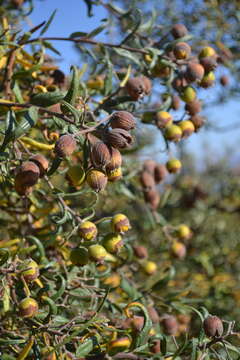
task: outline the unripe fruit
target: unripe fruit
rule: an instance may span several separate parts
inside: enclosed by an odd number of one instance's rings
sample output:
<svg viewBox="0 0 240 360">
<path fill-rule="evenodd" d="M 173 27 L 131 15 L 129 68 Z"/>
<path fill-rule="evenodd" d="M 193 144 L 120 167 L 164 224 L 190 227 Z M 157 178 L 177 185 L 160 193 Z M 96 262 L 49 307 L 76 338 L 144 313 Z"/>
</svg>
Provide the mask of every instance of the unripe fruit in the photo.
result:
<svg viewBox="0 0 240 360">
<path fill-rule="evenodd" d="M 186 36 L 188 33 L 188 31 L 184 24 L 176 24 L 172 27 L 171 32 L 171 33 L 175 39 L 176 39 Z"/>
<path fill-rule="evenodd" d="M 72 249 L 70 255 L 70 261 L 71 261 L 73 265 L 82 266 L 86 265 L 89 261 L 88 249 L 87 251 L 87 249 L 83 247 L 79 247 L 79 248 Z"/>
<path fill-rule="evenodd" d="M 184 244 L 178 241 L 176 241 L 172 244 L 171 248 L 171 252 L 173 256 L 179 259 L 183 259 L 186 255 L 186 248 Z"/>
<path fill-rule="evenodd" d="M 47 172 L 49 164 L 47 159 L 42 155 L 40 154 L 36 154 L 30 158 L 30 161 L 34 162 L 39 168 L 40 173 L 40 177 L 43 177 L 46 172 Z"/>
<path fill-rule="evenodd" d="M 176 58 L 177 59 L 186 59 L 190 56 L 191 52 L 191 48 L 187 43 L 183 42 L 178 42 L 174 47 L 173 51 Z"/>
<path fill-rule="evenodd" d="M 146 247 L 139 245 L 138 246 L 134 246 L 133 248 L 134 254 L 137 258 L 142 259 L 147 258 L 148 256 L 148 252 Z"/>
<path fill-rule="evenodd" d="M 225 87 L 225 86 L 229 85 L 229 80 L 228 76 L 224 75 L 223 74 L 220 78 L 220 81 L 221 85 Z"/>
<path fill-rule="evenodd" d="M 203 78 L 204 74 L 204 69 L 202 65 L 194 62 L 189 62 L 186 71 L 186 77 L 189 82 L 194 82 L 198 80 L 199 81 Z"/>
<path fill-rule="evenodd" d="M 121 279 L 120 275 L 115 273 L 116 274 L 112 274 L 103 280 L 103 284 L 112 287 L 110 288 L 115 288 L 119 287 L 120 283 L 121 283 Z"/>
<path fill-rule="evenodd" d="M 175 124 L 168 126 L 165 131 L 164 135 L 167 140 L 176 142 L 180 141 L 180 140 L 182 136 L 182 132 L 181 128 L 177 125 L 173 125 Z"/>
<path fill-rule="evenodd" d="M 144 192 L 144 198 L 145 200 L 149 205 L 152 210 L 156 210 L 157 209 L 160 202 L 160 196 L 159 192 L 155 189 L 154 189 Z"/>
<path fill-rule="evenodd" d="M 147 190 L 154 188 L 155 184 L 155 181 L 152 175 L 152 174 L 147 171 L 142 171 L 140 175 L 140 179 L 141 185 L 142 185 L 144 189 L 149 189 Z"/>
<path fill-rule="evenodd" d="M 187 120 L 183 120 L 185 121 L 181 121 L 179 125 L 182 131 L 182 138 L 185 138 L 191 135 L 195 130 L 194 124 L 191 121 Z"/>
<path fill-rule="evenodd" d="M 30 194 L 33 190 L 33 187 L 25 186 L 15 181 L 15 184 L 14 184 L 16 192 L 20 195 L 22 196 L 26 196 Z"/>
<path fill-rule="evenodd" d="M 172 104 L 171 106 L 173 110 L 178 110 L 180 108 L 181 104 L 179 96 L 175 95 L 173 95 L 172 100 Z"/>
<path fill-rule="evenodd" d="M 142 269 L 145 274 L 148 275 L 153 275 L 157 270 L 157 266 L 155 262 L 151 261 L 148 261 L 142 265 Z"/>
<path fill-rule="evenodd" d="M 107 172 L 111 172 L 111 171 L 121 167 L 122 163 L 122 158 L 121 154 L 118 149 L 117 149 L 113 147 L 111 149 L 111 159 L 109 163 L 107 164 L 106 168 Z"/>
<path fill-rule="evenodd" d="M 123 246 L 124 245 L 123 242 L 122 238 L 120 234 L 110 233 L 104 237 L 103 242 L 102 244 L 107 251 L 112 254 L 118 253 L 119 251 Z"/>
<path fill-rule="evenodd" d="M 176 233 L 177 237 L 182 240 L 186 240 L 190 238 L 192 234 L 191 230 L 190 229 L 187 225 L 183 224 L 182 224 L 178 226 Z"/>
<path fill-rule="evenodd" d="M 190 86 L 186 86 L 188 87 L 185 87 L 181 94 L 181 97 L 184 102 L 188 103 L 193 102 L 196 98 L 196 91 Z"/>
<path fill-rule="evenodd" d="M 160 319 L 159 320 L 159 315 L 156 309 L 154 309 L 156 308 L 152 306 L 148 306 L 147 308 L 149 316 L 153 323 L 153 324 L 157 324 L 158 323 Z"/>
<path fill-rule="evenodd" d="M 98 170 L 92 169 L 94 170 L 91 170 L 87 173 L 86 180 L 88 184 L 95 192 L 99 192 L 105 189 L 108 180 L 106 175 L 102 172 Z"/>
<path fill-rule="evenodd" d="M 112 128 L 120 128 L 128 131 L 135 128 L 136 127 L 136 123 L 134 118 L 132 114 L 126 111 L 118 111 L 114 113 L 113 113 L 110 119 L 110 124 Z"/>
<path fill-rule="evenodd" d="M 77 148 L 77 144 L 76 141 L 72 135 L 71 135 L 65 134 L 67 135 L 62 135 L 57 141 L 55 145 L 55 152 L 59 157 L 64 158 L 71 155 L 76 149 Z"/>
<path fill-rule="evenodd" d="M 26 318 L 31 318 L 37 315 L 39 309 L 38 307 L 38 303 L 33 299 L 29 297 L 28 297 L 24 299 L 19 303 L 19 313 L 21 317 Z"/>
<path fill-rule="evenodd" d="M 41 355 L 42 355 L 41 359 L 44 360 L 57 360 L 56 354 L 53 347 L 49 346 L 45 348 L 42 351 Z"/>
<path fill-rule="evenodd" d="M 200 84 L 200 86 L 204 88 L 208 88 L 212 86 L 213 85 L 215 80 L 215 76 L 213 72 L 210 72 L 205 75 L 204 76 L 201 81 Z"/>
<path fill-rule="evenodd" d="M 143 164 L 143 170 L 148 172 L 153 175 L 154 175 L 155 165 L 156 167 L 156 162 L 154 160 L 148 159 L 150 160 L 145 160 Z"/>
<path fill-rule="evenodd" d="M 218 65 L 215 57 L 213 56 L 209 57 L 204 57 L 200 59 L 200 62 L 203 67 L 205 71 L 205 72 L 209 72 L 215 70 Z"/>
<path fill-rule="evenodd" d="M 118 339 L 110 341 L 110 343 L 108 343 L 108 353 L 111 357 L 112 356 L 120 352 L 122 352 L 126 350 L 130 347 L 131 343 L 131 340 L 127 337 L 123 337 Z"/>
<path fill-rule="evenodd" d="M 164 180 L 166 177 L 168 173 L 168 172 L 165 165 L 161 164 L 160 164 L 156 165 L 156 166 L 154 170 L 154 177 L 156 184 L 157 184 Z"/>
<path fill-rule="evenodd" d="M 107 252 L 103 246 L 98 244 L 93 244 L 95 245 L 91 245 L 88 250 L 89 251 L 89 255 L 92 260 L 96 262 L 103 262 L 107 255 Z"/>
<path fill-rule="evenodd" d="M 209 337 L 221 337 L 223 333 L 223 325 L 222 321 L 219 317 L 215 316 L 210 316 L 210 315 L 204 320 L 203 325 L 203 327 L 206 335 Z"/>
<path fill-rule="evenodd" d="M 155 339 L 151 345 L 150 344 L 150 348 L 149 346 L 151 352 L 155 354 L 160 353 L 161 351 L 161 340 L 159 339 Z"/>
<path fill-rule="evenodd" d="M 198 115 L 195 115 L 191 117 L 190 120 L 194 125 L 195 129 L 195 133 L 196 132 L 204 125 L 205 121 L 203 117 Z"/>
<path fill-rule="evenodd" d="M 215 50 L 211 47 L 207 46 L 205 47 L 204 47 L 201 51 L 199 55 L 199 58 L 201 58 L 215 56 L 216 54 Z"/>
<path fill-rule="evenodd" d="M 30 282 L 38 278 L 39 274 L 39 269 L 38 265 L 34 260 L 30 259 L 29 260 L 25 260 L 20 266 L 21 274 L 24 278 L 26 282 Z"/>
<path fill-rule="evenodd" d="M 115 232 L 120 233 L 124 233 L 128 231 L 131 228 L 129 220 L 124 214 L 117 214 L 115 215 L 114 215 L 111 221 L 112 230 Z"/>
<path fill-rule="evenodd" d="M 159 111 L 156 115 L 156 123 L 157 127 L 161 129 L 172 124 L 173 119 L 170 113 L 169 113 L 165 111 Z"/>
<path fill-rule="evenodd" d="M 167 170 L 168 168 L 169 173 L 178 173 L 181 169 L 182 165 L 180 160 L 173 158 L 174 159 L 170 159 L 166 164 Z"/>
<path fill-rule="evenodd" d="M 127 92 L 132 99 L 132 100 L 136 101 L 143 97 L 144 95 L 144 85 L 141 78 L 139 77 L 135 77 L 137 78 L 130 78 L 127 82 L 126 87 L 125 87 Z"/>
<path fill-rule="evenodd" d="M 107 173 L 108 181 L 113 182 L 120 180 L 122 177 L 122 169 L 123 168 L 119 167 L 117 168 L 116 168 L 110 171 L 107 171 Z"/>
<path fill-rule="evenodd" d="M 17 174 L 15 178 L 15 185 L 20 185 L 24 187 L 28 187 L 32 186 L 36 184 L 38 180 L 40 175 L 40 171 L 39 168 L 34 162 L 30 161 L 25 161 L 27 162 L 23 162 L 19 168 L 17 168 Z"/>
<path fill-rule="evenodd" d="M 132 144 L 133 140 L 132 136 L 129 133 L 129 132 L 123 129 L 117 128 L 114 129 L 109 131 L 105 134 L 105 139 L 106 141 L 109 145 L 118 149 L 123 149 L 127 147 Z"/>
<path fill-rule="evenodd" d="M 111 153 L 109 148 L 105 143 L 101 141 L 98 141 L 94 143 L 91 148 L 91 160 L 92 162 L 95 167 L 104 167 L 110 162 L 111 158 Z"/>
<path fill-rule="evenodd" d="M 161 322 L 161 323 L 163 327 L 164 333 L 168 335 L 176 335 L 176 334 L 178 330 L 178 325 L 179 327 L 177 320 L 174 316 L 170 315 L 166 315 Z"/>
<path fill-rule="evenodd" d="M 79 231 L 80 236 L 85 240 L 89 240 L 89 241 L 94 239 L 97 235 L 97 229 L 96 225 L 92 222 L 88 221 L 85 221 L 81 223 L 78 229 Z"/>
<path fill-rule="evenodd" d="M 198 113 L 202 110 L 201 102 L 200 101 L 196 99 L 197 100 L 195 100 L 191 102 L 187 103 L 186 102 L 185 109 L 190 115 L 194 115 Z"/>
</svg>

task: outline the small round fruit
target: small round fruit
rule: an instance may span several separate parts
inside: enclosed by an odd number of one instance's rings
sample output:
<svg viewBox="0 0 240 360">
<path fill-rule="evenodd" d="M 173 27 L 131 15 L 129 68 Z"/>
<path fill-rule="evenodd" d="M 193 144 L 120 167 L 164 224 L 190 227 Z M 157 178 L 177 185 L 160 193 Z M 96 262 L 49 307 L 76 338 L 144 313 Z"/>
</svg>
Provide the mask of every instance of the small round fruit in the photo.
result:
<svg viewBox="0 0 240 360">
<path fill-rule="evenodd" d="M 133 248 L 134 254 L 137 258 L 142 259 L 147 258 L 148 256 L 148 251 L 146 247 L 139 245 L 138 246 L 134 246 Z"/>
<path fill-rule="evenodd" d="M 112 287 L 110 288 L 115 288 L 119 287 L 119 286 L 121 282 L 121 278 L 119 274 L 115 273 L 113 274 L 112 274 L 107 277 L 103 280 L 103 284 Z"/>
<path fill-rule="evenodd" d="M 111 151 L 111 158 L 110 162 L 106 165 L 106 171 L 109 172 L 110 172 L 118 168 L 121 168 L 122 162 L 122 158 L 121 154 L 119 150 L 113 147 L 112 146 L 110 153 Z"/>
<path fill-rule="evenodd" d="M 215 56 L 216 54 L 215 50 L 211 47 L 209 46 L 205 46 L 207 47 L 204 47 L 201 51 L 199 55 L 199 58 L 201 58 Z"/>
<path fill-rule="evenodd" d="M 20 269 L 22 270 L 21 273 L 21 274 L 24 278 L 26 282 L 30 282 L 38 278 L 39 274 L 39 269 L 38 265 L 34 260 L 30 259 L 28 260 L 26 260 L 21 264 Z"/>
<path fill-rule="evenodd" d="M 111 221 L 112 230 L 115 232 L 120 233 L 124 233 L 128 231 L 131 228 L 129 220 L 124 214 L 117 214 L 115 215 L 114 215 Z"/>
<path fill-rule="evenodd" d="M 104 238 L 102 244 L 107 251 L 112 254 L 118 253 L 119 251 L 123 246 L 124 245 L 123 242 L 122 238 L 120 234 L 110 233 L 111 234 L 107 234 Z"/>
<path fill-rule="evenodd" d="M 179 125 L 182 131 L 182 138 L 185 138 L 191 135 L 195 130 L 194 124 L 189 120 L 183 120 L 185 121 L 181 121 Z"/>
<path fill-rule="evenodd" d="M 156 123 L 157 127 L 161 129 L 166 127 L 167 126 L 171 125 L 173 121 L 171 114 L 165 111 L 159 111 L 156 115 Z"/>
<path fill-rule="evenodd" d="M 194 125 L 195 129 L 195 133 L 196 132 L 204 125 L 205 121 L 206 120 L 202 117 L 203 116 L 195 115 L 191 117 L 190 120 Z"/>
<path fill-rule="evenodd" d="M 158 324 L 159 320 L 160 320 L 159 315 L 155 307 L 151 306 L 148 306 L 147 308 L 149 316 L 153 323 L 154 324 Z"/>
<path fill-rule="evenodd" d="M 36 154 L 30 158 L 30 161 L 34 162 L 39 168 L 40 172 L 40 177 L 43 177 L 46 173 L 48 169 L 49 164 L 47 159 L 44 156 L 40 154 Z"/>
<path fill-rule="evenodd" d="M 209 72 L 215 70 L 217 68 L 218 64 L 216 60 L 216 57 L 212 56 L 210 57 L 204 57 L 200 59 L 200 62 L 203 67 L 205 71 L 205 72 Z"/>
<path fill-rule="evenodd" d="M 186 86 L 188 87 L 185 87 L 181 94 L 181 97 L 184 102 L 189 103 L 195 100 L 196 98 L 196 92 L 194 88 L 190 86 Z"/>
<path fill-rule="evenodd" d="M 103 246 L 98 244 L 94 244 L 94 245 L 89 246 L 88 252 L 89 250 L 89 255 L 91 259 L 92 260 L 96 262 L 103 262 L 107 255 L 107 251 L 106 250 Z"/>
<path fill-rule="evenodd" d="M 180 96 L 174 95 L 173 94 L 172 100 L 172 104 L 171 106 L 173 110 L 177 110 L 179 109 L 181 105 L 181 101 L 179 97 Z"/>
<path fill-rule="evenodd" d="M 24 161 L 17 169 L 17 173 L 15 179 L 15 186 L 20 185 L 24 187 L 28 187 L 32 186 L 36 184 L 38 180 L 40 175 L 40 171 L 39 168 L 34 162 L 30 161 Z"/>
<path fill-rule="evenodd" d="M 143 272 L 147 275 L 154 275 L 152 274 L 156 273 L 157 269 L 157 264 L 155 262 L 151 261 L 148 261 L 142 265 Z"/>
<path fill-rule="evenodd" d="M 213 72 L 208 72 L 210 73 L 205 74 L 200 83 L 200 86 L 204 88 L 208 88 L 212 86 L 214 84 L 215 80 L 215 76 Z"/>
<path fill-rule="evenodd" d="M 174 159 L 170 159 L 166 164 L 167 170 L 168 168 L 169 173 L 177 173 L 181 170 L 182 164 L 180 160 L 173 158 Z"/>
<path fill-rule="evenodd" d="M 123 168 L 119 167 L 112 170 L 108 171 L 107 172 L 108 181 L 113 182 L 120 180 L 122 177 L 122 169 Z"/>
<path fill-rule="evenodd" d="M 121 128 L 128 131 L 135 128 L 136 127 L 136 123 L 134 118 L 132 114 L 126 111 L 118 111 L 113 113 L 110 119 L 110 124 L 112 128 Z"/>
<path fill-rule="evenodd" d="M 26 318 L 31 318 L 37 315 L 39 309 L 38 304 L 33 298 L 28 297 L 24 299 L 19 303 L 19 313 L 21 317 Z"/>
<path fill-rule="evenodd" d="M 177 59 L 186 59 L 190 56 L 191 52 L 191 48 L 187 43 L 183 42 L 178 42 L 174 47 L 173 51 L 176 58 Z"/>
<path fill-rule="evenodd" d="M 155 184 L 155 182 L 154 178 L 151 173 L 150 173 L 147 171 L 142 171 L 140 174 L 140 180 L 141 184 L 144 189 L 149 189 L 147 190 L 154 188 Z"/>
<path fill-rule="evenodd" d="M 182 243 L 178 241 L 176 241 L 172 244 L 171 248 L 171 252 L 173 256 L 179 259 L 183 259 L 186 255 L 186 246 Z"/>
<path fill-rule="evenodd" d="M 88 264 L 89 260 L 88 250 L 87 249 L 83 247 L 79 247 L 79 248 L 72 249 L 70 255 L 70 259 L 73 265 L 79 266 L 83 266 L 87 264 Z"/>
<path fill-rule="evenodd" d="M 168 126 L 165 131 L 164 135 L 166 139 L 170 141 L 177 142 L 182 138 L 182 131 L 180 127 L 181 126 L 175 125 L 174 124 L 169 126 Z"/>
<path fill-rule="evenodd" d="M 156 165 L 154 172 L 154 177 L 156 184 L 158 184 L 163 181 L 166 177 L 168 173 L 166 166 L 162 164 L 157 164 L 159 165 Z"/>
<path fill-rule="evenodd" d="M 137 101 L 143 97 L 144 95 L 144 85 L 141 78 L 139 77 L 135 77 L 137 78 L 131 78 L 128 80 L 126 85 L 125 88 L 128 94 L 132 99 L 133 101 Z"/>
<path fill-rule="evenodd" d="M 229 86 L 229 77 L 225 75 L 222 75 L 220 78 L 220 82 L 223 87 L 227 86 L 228 84 Z"/>
<path fill-rule="evenodd" d="M 149 205 L 152 210 L 156 210 L 157 209 L 160 202 L 160 196 L 159 192 L 155 189 L 150 189 L 152 190 L 146 191 L 144 193 L 144 198 L 146 203 L 149 204 Z"/>
<path fill-rule="evenodd" d="M 161 322 L 161 323 L 163 327 L 164 333 L 167 335 L 176 335 L 177 331 L 178 331 L 179 325 L 176 318 L 174 316 L 170 315 L 166 315 Z"/>
<path fill-rule="evenodd" d="M 114 129 L 107 131 L 105 135 L 105 140 L 109 145 L 118 149 L 124 149 L 130 146 L 133 142 L 133 138 L 129 132 L 123 129 L 119 128 L 114 128 Z"/>
<path fill-rule="evenodd" d="M 110 162 L 111 158 L 111 153 L 109 147 L 102 141 L 98 141 L 92 145 L 91 152 L 91 160 L 94 166 L 97 167 L 104 167 Z"/>
<path fill-rule="evenodd" d="M 201 102 L 197 99 L 191 102 L 187 103 L 186 102 L 185 109 L 189 114 L 193 116 L 194 115 L 198 113 L 202 110 L 202 107 Z"/>
<path fill-rule="evenodd" d="M 85 221 L 81 223 L 78 229 L 79 231 L 80 236 L 85 240 L 89 240 L 89 241 L 94 239 L 97 235 L 97 229 L 96 225 L 92 222 L 88 221 Z"/>
<path fill-rule="evenodd" d="M 145 160 L 143 164 L 143 170 L 148 172 L 153 175 L 154 175 L 155 165 L 156 167 L 156 162 L 154 160 L 148 159 L 149 160 Z"/>
<path fill-rule="evenodd" d="M 176 24 L 172 27 L 171 32 L 171 33 L 175 39 L 176 39 L 186 36 L 188 33 L 188 31 L 185 25 L 183 24 Z"/>
<path fill-rule="evenodd" d="M 192 82 L 199 81 L 203 78 L 204 74 L 204 69 L 202 65 L 194 62 L 189 62 L 189 63 L 186 70 L 186 77 L 189 82 Z"/>
<path fill-rule="evenodd" d="M 151 344 L 149 347 L 151 352 L 155 354 L 156 354 L 160 353 L 161 349 L 161 340 L 159 339 L 155 339 Z"/>
<path fill-rule="evenodd" d="M 176 233 L 177 237 L 182 240 L 186 240 L 190 238 L 192 234 L 191 230 L 190 229 L 187 225 L 183 224 L 182 224 L 178 226 Z"/>
<path fill-rule="evenodd" d="M 55 145 L 55 152 L 60 158 L 64 158 L 71 155 L 76 149 L 77 148 L 77 144 L 76 141 L 72 135 L 66 134 L 67 135 L 62 135 L 57 141 Z"/>
<path fill-rule="evenodd" d="M 215 316 L 210 316 L 210 315 L 204 320 L 203 325 L 203 327 L 206 335 L 209 337 L 221 337 L 223 333 L 223 325 L 222 321 L 219 317 Z"/>
<path fill-rule="evenodd" d="M 105 189 L 108 180 L 106 175 L 101 171 L 94 169 L 88 172 L 86 176 L 86 180 L 88 184 L 95 192 L 99 192 Z"/>
</svg>

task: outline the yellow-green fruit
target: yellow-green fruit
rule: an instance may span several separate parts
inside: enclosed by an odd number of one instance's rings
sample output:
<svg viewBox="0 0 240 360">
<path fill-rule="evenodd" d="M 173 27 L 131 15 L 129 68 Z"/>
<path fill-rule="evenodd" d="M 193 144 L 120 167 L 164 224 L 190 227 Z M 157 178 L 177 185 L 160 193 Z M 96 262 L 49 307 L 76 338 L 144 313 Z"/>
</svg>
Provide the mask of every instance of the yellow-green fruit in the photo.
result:
<svg viewBox="0 0 240 360">
<path fill-rule="evenodd" d="M 98 192 L 102 191 L 106 187 L 107 183 L 108 180 L 106 175 L 102 172 L 98 170 L 90 170 L 87 175 L 86 179 L 88 184 L 94 191 Z"/>
<path fill-rule="evenodd" d="M 204 47 L 201 51 L 199 55 L 199 58 L 210 57 L 216 55 L 216 54 L 215 50 L 211 47 L 207 46 L 208 47 Z"/>
<path fill-rule="evenodd" d="M 169 173 L 176 173 L 180 171 L 182 166 L 181 161 L 177 159 L 173 158 L 175 159 L 170 159 L 166 164 L 167 170 L 168 168 Z"/>
<path fill-rule="evenodd" d="M 42 355 L 41 359 L 44 360 L 57 360 L 56 354 L 53 347 L 49 346 L 45 348 L 44 348 L 41 355 Z"/>
<path fill-rule="evenodd" d="M 111 223 L 112 229 L 114 232 L 120 233 L 124 233 L 128 231 L 131 228 L 130 223 L 127 217 L 123 214 L 115 214 L 117 215 L 113 216 Z"/>
<path fill-rule="evenodd" d="M 172 244 L 171 248 L 171 252 L 173 256 L 179 259 L 183 259 L 186 255 L 186 246 L 182 243 L 178 241 L 176 241 Z"/>
<path fill-rule="evenodd" d="M 181 139 L 182 135 L 182 131 L 180 127 L 178 125 L 174 125 L 174 124 L 167 127 L 164 134 L 166 139 L 172 141 L 177 142 Z"/>
<path fill-rule="evenodd" d="M 21 274 L 24 278 L 26 282 L 30 282 L 38 278 L 39 274 L 39 269 L 38 265 L 34 260 L 30 259 L 25 261 L 24 261 L 23 265 L 22 263 L 20 269 L 22 269 Z"/>
<path fill-rule="evenodd" d="M 156 123 L 158 128 L 164 128 L 172 124 L 173 120 L 171 114 L 165 111 L 159 111 L 156 115 Z"/>
<path fill-rule="evenodd" d="M 31 318 L 37 315 L 39 309 L 38 307 L 38 303 L 33 299 L 29 297 L 28 297 L 24 299 L 19 303 L 19 313 L 21 317 L 27 318 Z"/>
<path fill-rule="evenodd" d="M 201 81 L 200 84 L 201 87 L 206 88 L 210 87 L 214 84 L 215 78 L 215 76 L 213 72 L 210 72 L 205 75 L 204 76 Z"/>
<path fill-rule="evenodd" d="M 103 246 L 98 244 L 93 244 L 95 245 L 91 245 L 88 250 L 89 250 L 89 255 L 92 260 L 96 262 L 103 262 L 107 255 L 107 251 L 106 250 Z"/>
<path fill-rule="evenodd" d="M 120 180 L 122 177 L 122 169 L 123 168 L 119 167 L 112 170 L 108 171 L 107 170 L 108 181 L 113 182 Z"/>
<path fill-rule="evenodd" d="M 73 264 L 79 266 L 83 266 L 87 264 L 89 260 L 88 250 L 87 249 L 83 247 L 79 247 L 79 248 L 72 249 L 70 255 L 70 259 L 72 263 Z"/>
<path fill-rule="evenodd" d="M 178 226 L 177 231 L 177 236 L 178 238 L 183 240 L 188 239 L 190 238 L 192 233 L 190 229 L 187 225 L 183 224 L 182 224 Z"/>
<path fill-rule="evenodd" d="M 190 86 L 186 86 L 188 87 L 185 87 L 181 95 L 181 98 L 184 102 L 189 103 L 195 100 L 196 98 L 196 92 L 194 88 Z"/>
<path fill-rule="evenodd" d="M 115 340 L 112 340 L 108 345 L 108 353 L 111 357 L 112 356 L 120 352 L 122 352 L 126 350 L 130 347 L 131 343 L 131 340 L 127 337 L 123 337 Z"/>
<path fill-rule="evenodd" d="M 98 231 L 96 225 L 92 222 L 88 221 L 84 221 L 86 222 L 81 223 L 78 229 L 79 231 L 80 236 L 85 240 L 93 240 L 96 236 Z"/>
<path fill-rule="evenodd" d="M 120 234 L 111 233 L 107 235 L 106 235 L 103 240 L 103 243 L 102 243 L 104 247 L 108 252 L 113 254 L 118 252 L 123 246 L 123 242 L 122 238 Z"/>
<path fill-rule="evenodd" d="M 150 275 L 154 274 L 157 270 L 157 266 L 155 262 L 151 261 L 148 261 L 142 265 L 142 268 L 145 274 Z"/>
<path fill-rule="evenodd" d="M 185 138 L 191 135 L 195 130 L 194 124 L 189 120 L 185 120 L 181 122 L 180 123 L 179 125 L 182 131 L 182 137 Z"/>
</svg>

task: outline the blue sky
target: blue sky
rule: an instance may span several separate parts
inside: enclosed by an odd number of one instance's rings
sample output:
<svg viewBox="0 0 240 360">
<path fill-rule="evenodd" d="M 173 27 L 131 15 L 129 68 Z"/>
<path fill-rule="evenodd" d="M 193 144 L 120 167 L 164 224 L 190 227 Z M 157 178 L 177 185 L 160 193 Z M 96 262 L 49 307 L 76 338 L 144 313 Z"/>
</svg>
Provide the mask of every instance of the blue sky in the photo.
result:
<svg viewBox="0 0 240 360">
<path fill-rule="evenodd" d="M 101 19 L 106 18 L 108 13 L 101 7 L 96 7 L 92 18 L 87 18 L 86 7 L 82 0 L 35 0 L 35 11 L 29 16 L 27 28 L 34 26 L 45 20 L 47 20 L 53 11 L 57 9 L 56 15 L 50 27 L 45 35 L 48 36 L 68 36 L 75 31 L 89 31 L 95 28 L 101 24 Z M 200 131 L 197 135 L 193 135 L 186 141 L 187 147 L 192 153 L 196 155 L 202 164 L 204 161 L 206 150 L 213 162 L 217 161 L 224 153 L 230 153 L 230 147 L 234 153 L 233 160 L 236 161 L 239 159 L 238 145 L 240 141 L 240 129 L 236 128 L 234 131 L 217 133 L 214 131 Z M 219 126 L 225 126 L 237 122 L 240 116 L 240 110 L 236 100 L 229 103 L 208 108 L 203 113 L 212 122 Z M 71 64 L 80 65 L 78 56 L 73 47 L 72 43 L 59 41 L 56 41 L 52 44 L 60 51 L 62 55 L 59 59 L 59 66 L 64 72 L 68 73 Z M 211 89 L 202 94 L 202 100 L 213 101 L 215 89 Z M 160 140 L 158 137 L 155 146 L 156 149 L 162 148 Z M 155 157 L 159 160 L 162 154 L 158 155 L 156 151 Z"/>
</svg>

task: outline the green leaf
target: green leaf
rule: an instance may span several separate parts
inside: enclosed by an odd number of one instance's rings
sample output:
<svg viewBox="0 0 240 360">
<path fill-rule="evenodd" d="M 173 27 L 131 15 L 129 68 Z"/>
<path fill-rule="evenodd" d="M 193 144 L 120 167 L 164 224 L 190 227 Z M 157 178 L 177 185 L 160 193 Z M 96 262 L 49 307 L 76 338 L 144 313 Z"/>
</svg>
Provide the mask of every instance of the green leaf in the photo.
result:
<svg viewBox="0 0 240 360">
<path fill-rule="evenodd" d="M 87 32 L 83 32 L 79 31 L 78 32 L 74 32 L 68 37 L 72 38 L 81 37 L 86 37 L 88 33 Z"/>
<path fill-rule="evenodd" d="M 40 64 L 33 65 L 30 69 L 26 70 L 20 70 L 14 73 L 12 77 L 13 80 L 17 79 L 21 79 L 29 77 L 31 77 L 33 72 L 38 71 L 40 68 L 41 64 L 39 63 Z"/>
<path fill-rule="evenodd" d="M 10 254 L 8 249 L 3 248 L 1 249 L 0 250 L 0 266 L 4 265 L 7 261 L 9 258 Z"/>
<path fill-rule="evenodd" d="M 73 106 L 75 105 L 76 99 L 78 95 L 80 79 L 79 76 L 79 72 L 76 66 L 72 66 L 71 69 L 73 73 L 72 76 L 71 82 L 68 90 L 67 93 L 63 99 L 65 102 Z M 65 104 L 61 106 L 62 111 L 69 111 L 69 110 L 74 113 L 71 107 L 67 107 L 66 104 Z"/>
<path fill-rule="evenodd" d="M 112 92 L 112 86 L 113 70 L 113 66 L 110 62 L 108 65 L 108 69 L 107 74 L 105 78 L 104 85 L 104 94 L 105 96 Z"/>
<path fill-rule="evenodd" d="M 51 298 L 54 302 L 55 301 L 62 296 L 65 291 L 66 287 L 66 280 L 60 275 L 59 274 L 58 278 L 60 281 L 60 286 L 56 293 L 55 292 L 52 296 L 51 294 Z"/>
<path fill-rule="evenodd" d="M 36 94 L 31 97 L 31 103 L 35 105 L 44 107 L 48 107 L 55 104 L 59 103 L 64 97 L 64 95 L 59 91 L 53 91 L 55 92 L 40 93 Z"/>
<path fill-rule="evenodd" d="M 88 16 L 91 17 L 93 16 L 92 9 L 92 5 L 93 5 L 91 0 L 84 0 L 85 3 L 87 7 L 88 11 Z"/>
<path fill-rule="evenodd" d="M 51 43 L 47 41 L 43 41 L 43 45 L 48 49 L 50 50 L 56 54 L 60 56 L 61 54 Z"/>
<path fill-rule="evenodd" d="M 48 29 L 50 25 L 54 18 L 57 11 L 57 9 L 55 9 L 51 15 L 49 19 L 43 28 L 40 33 L 40 36 L 42 36 Z"/>
<path fill-rule="evenodd" d="M 28 109 L 28 110 L 21 118 L 19 123 L 18 123 L 14 132 L 15 139 L 16 138 L 18 138 L 23 135 L 26 134 L 29 129 L 36 125 L 38 118 L 38 111 L 37 107 L 33 106 Z"/>
<path fill-rule="evenodd" d="M 24 100 L 22 96 L 21 90 L 19 86 L 17 81 L 15 81 L 13 89 L 14 95 L 16 96 L 16 100 L 20 103 L 24 103 Z"/>
<path fill-rule="evenodd" d="M 83 343 L 78 346 L 76 352 L 76 356 L 79 357 L 83 357 L 87 355 L 93 350 L 94 346 L 96 346 L 98 344 L 97 337 L 93 336 L 94 337 L 89 338 Z"/>
<path fill-rule="evenodd" d="M 140 66 L 141 66 L 140 60 L 138 58 L 135 52 L 134 54 L 131 52 L 130 52 L 127 50 L 119 48 L 114 48 L 113 50 L 120 56 L 121 56 L 130 60 Z"/>
<path fill-rule="evenodd" d="M 108 22 L 105 22 L 105 23 L 101 25 L 89 33 L 88 33 L 86 37 L 89 38 L 91 38 L 97 35 L 103 31 L 106 27 L 108 24 Z"/>
<path fill-rule="evenodd" d="M 15 134 L 14 132 L 16 125 L 16 120 L 15 113 L 11 110 L 7 112 L 6 117 L 6 122 L 5 120 L 6 125 L 6 129 L 4 138 L 0 150 L 1 152 L 4 151 L 7 145 L 10 141 L 14 139 Z"/>
</svg>

